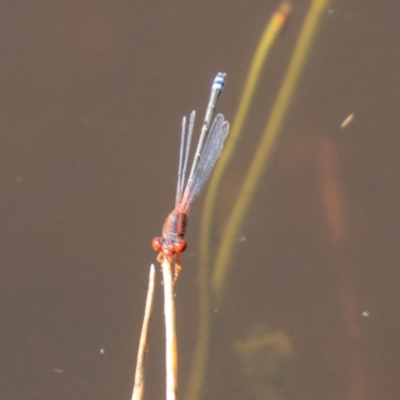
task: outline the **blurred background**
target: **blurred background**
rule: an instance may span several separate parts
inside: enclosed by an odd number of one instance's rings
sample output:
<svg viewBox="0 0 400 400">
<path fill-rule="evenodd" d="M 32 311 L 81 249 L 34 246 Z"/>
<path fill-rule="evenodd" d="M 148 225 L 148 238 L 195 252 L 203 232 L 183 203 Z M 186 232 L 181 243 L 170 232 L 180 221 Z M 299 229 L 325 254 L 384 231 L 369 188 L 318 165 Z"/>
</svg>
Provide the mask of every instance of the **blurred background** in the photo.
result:
<svg viewBox="0 0 400 400">
<path fill-rule="evenodd" d="M 279 3 L 272 1 L 95 1 L 18 1 L 0 4 L 0 278 L 0 398 L 7 400 L 130 399 L 149 268 L 156 256 L 150 245 L 174 204 L 181 118 L 195 109 L 203 117 L 212 80 L 218 71 L 227 72 L 227 83 L 217 109 L 233 120 L 253 53 L 266 24 Z M 400 43 L 397 2 L 337 1 L 332 1 L 323 18 L 281 137 L 236 245 L 234 263 L 216 328 L 211 363 L 204 388 L 204 398 L 257 399 L 399 399 L 400 341 L 399 167 Z M 217 236 L 221 232 L 264 128 L 310 3 L 304 0 L 294 0 L 292 17 L 277 42 L 262 77 L 240 147 L 225 178 L 216 209 Z M 183 270 L 175 288 L 180 352 L 180 398 L 185 390 L 198 330 L 197 246 L 203 196 L 192 208 L 187 237 L 189 248 L 183 256 Z M 148 359 L 146 399 L 164 398 L 164 335 L 161 285 L 158 284 Z M 261 337 L 260 357 L 248 353 L 248 343 Z M 341 124 L 352 113 L 354 119 L 341 129 Z"/>
</svg>

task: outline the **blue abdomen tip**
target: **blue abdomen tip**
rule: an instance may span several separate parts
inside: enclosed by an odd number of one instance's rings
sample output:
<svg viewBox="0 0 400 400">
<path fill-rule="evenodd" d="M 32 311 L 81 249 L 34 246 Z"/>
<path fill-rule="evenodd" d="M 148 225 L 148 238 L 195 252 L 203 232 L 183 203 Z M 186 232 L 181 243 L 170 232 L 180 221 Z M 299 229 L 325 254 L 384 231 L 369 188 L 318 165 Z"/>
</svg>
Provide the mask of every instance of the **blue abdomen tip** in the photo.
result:
<svg viewBox="0 0 400 400">
<path fill-rule="evenodd" d="M 223 88 L 224 87 L 226 74 L 224 73 L 218 73 L 218 74 L 214 80 L 212 87 L 212 89 L 217 89 L 222 90 Z"/>
</svg>

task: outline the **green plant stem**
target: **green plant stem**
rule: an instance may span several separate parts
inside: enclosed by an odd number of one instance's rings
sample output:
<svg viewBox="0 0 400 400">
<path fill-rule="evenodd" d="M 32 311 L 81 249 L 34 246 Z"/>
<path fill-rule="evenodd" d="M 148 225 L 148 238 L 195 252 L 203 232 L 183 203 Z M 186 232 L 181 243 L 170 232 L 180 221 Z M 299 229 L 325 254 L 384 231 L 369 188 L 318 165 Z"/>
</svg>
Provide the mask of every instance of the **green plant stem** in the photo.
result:
<svg viewBox="0 0 400 400">
<path fill-rule="evenodd" d="M 197 341 L 185 399 L 192 400 L 198 400 L 201 395 L 201 390 L 205 376 L 212 325 L 210 303 L 209 259 L 212 222 L 212 214 L 218 189 L 223 175 L 238 143 L 239 138 L 256 90 L 263 67 L 273 45 L 286 21 L 291 9 L 290 2 L 284 1 L 273 15 L 264 32 L 256 49 L 249 71 L 236 115 L 223 153 L 216 167 L 207 192 L 201 226 L 199 250 L 199 285 L 200 290 L 199 311 L 199 333 Z"/>
<path fill-rule="evenodd" d="M 328 0 L 313 0 L 309 11 L 303 26 L 282 85 L 265 128 L 262 138 L 252 162 L 239 195 L 227 224 L 216 259 L 214 271 L 212 278 L 212 288 L 213 306 L 219 307 L 226 284 L 235 241 L 254 195 L 261 177 L 270 158 L 271 153 L 275 145 L 287 114 L 311 47 L 316 34 L 320 19 L 328 4 Z"/>
</svg>

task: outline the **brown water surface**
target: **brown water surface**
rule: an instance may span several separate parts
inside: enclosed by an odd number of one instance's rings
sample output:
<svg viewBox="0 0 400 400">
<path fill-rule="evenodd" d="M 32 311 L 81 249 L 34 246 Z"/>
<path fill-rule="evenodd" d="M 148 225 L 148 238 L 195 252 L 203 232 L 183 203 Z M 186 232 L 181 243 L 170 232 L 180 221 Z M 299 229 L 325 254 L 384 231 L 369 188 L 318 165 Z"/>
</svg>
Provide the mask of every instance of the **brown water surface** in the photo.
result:
<svg viewBox="0 0 400 400">
<path fill-rule="evenodd" d="M 181 117 L 194 109 L 203 115 L 212 79 L 219 70 L 229 75 L 219 106 L 229 120 L 233 118 L 254 48 L 277 2 L 247 1 L 39 1 L 21 1 L 0 4 L 0 215 L 0 319 L 0 398 L 6 400 L 87 400 L 130 399 L 149 265 L 156 257 L 149 244 L 173 207 Z M 204 398 L 316 400 L 397 400 L 400 396 L 400 253 L 399 248 L 400 182 L 400 73 L 399 2 L 351 1 L 334 1 L 324 17 L 281 140 L 258 191 L 237 245 L 225 302 L 221 308 Z M 294 1 L 294 12 L 267 65 L 240 149 L 224 182 L 224 191 L 217 208 L 221 225 L 226 218 L 263 129 L 310 2 Z M 191 211 L 187 238 L 189 243 L 176 291 L 182 398 L 197 333 L 197 246 L 202 197 Z M 159 284 L 150 347 L 146 399 L 164 398 L 164 353 L 161 291 Z M 264 337 L 261 352 L 248 353 L 246 344 Z M 353 112 L 354 120 L 341 130 L 341 123 Z"/>
</svg>

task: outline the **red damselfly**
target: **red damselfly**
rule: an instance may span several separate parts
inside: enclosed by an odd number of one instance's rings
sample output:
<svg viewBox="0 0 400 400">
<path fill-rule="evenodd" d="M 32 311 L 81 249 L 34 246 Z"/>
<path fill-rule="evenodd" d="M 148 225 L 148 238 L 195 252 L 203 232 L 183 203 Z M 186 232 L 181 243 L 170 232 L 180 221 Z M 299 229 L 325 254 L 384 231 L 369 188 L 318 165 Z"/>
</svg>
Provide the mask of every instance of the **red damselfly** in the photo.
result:
<svg viewBox="0 0 400 400">
<path fill-rule="evenodd" d="M 184 238 L 187 222 L 187 217 L 190 206 L 200 194 L 209 178 L 214 167 L 220 155 L 229 130 L 229 122 L 224 119 L 224 114 L 217 114 L 210 129 L 212 117 L 220 94 L 224 86 L 226 73 L 219 73 L 214 80 L 204 122 L 188 179 L 185 184 L 185 177 L 195 117 L 195 111 L 191 112 L 188 129 L 186 132 L 186 117 L 183 117 L 179 158 L 178 177 L 175 205 L 174 210 L 169 214 L 164 223 L 161 237 L 155 237 L 152 242 L 153 248 L 159 253 L 157 259 L 160 263 L 165 258 L 175 265 L 175 280 L 177 279 L 181 266 L 180 255 L 186 248 L 187 244 Z"/>
</svg>

